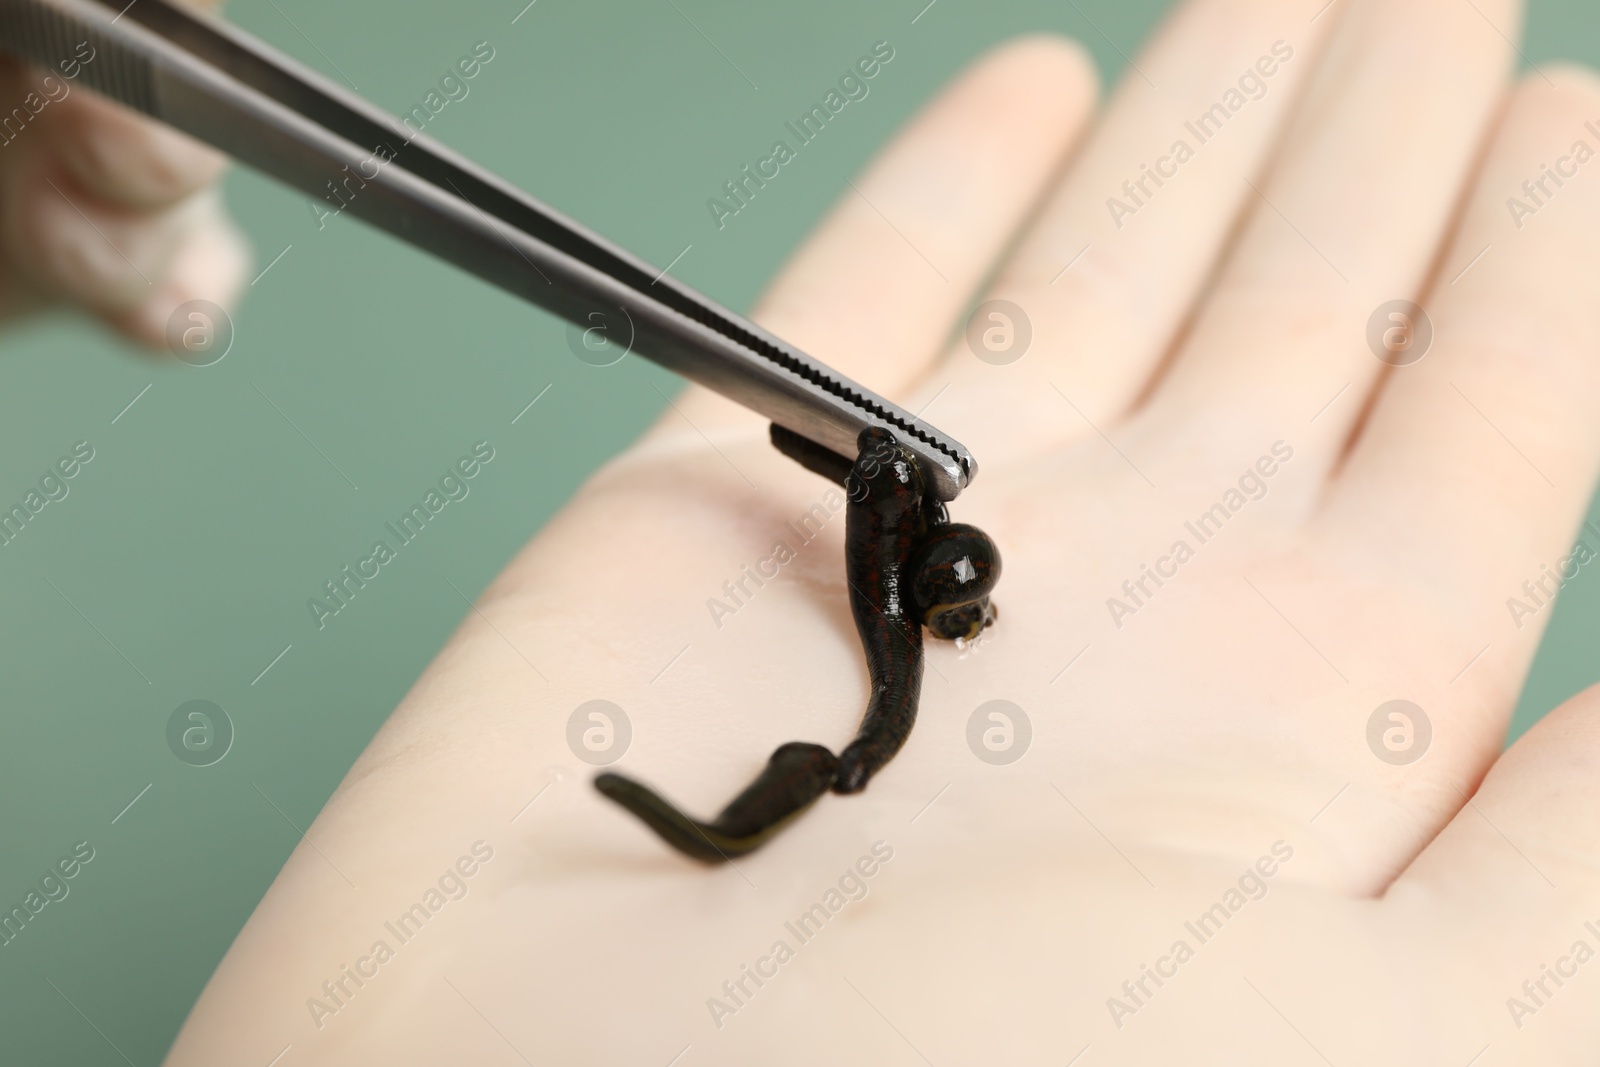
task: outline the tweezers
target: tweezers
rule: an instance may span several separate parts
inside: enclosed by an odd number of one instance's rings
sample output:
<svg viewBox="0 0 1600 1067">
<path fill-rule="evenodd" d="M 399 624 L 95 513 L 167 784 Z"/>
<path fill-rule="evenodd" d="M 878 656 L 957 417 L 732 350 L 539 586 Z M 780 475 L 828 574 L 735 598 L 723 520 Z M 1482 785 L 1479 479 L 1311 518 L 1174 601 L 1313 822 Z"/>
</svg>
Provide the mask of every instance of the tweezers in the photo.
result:
<svg viewBox="0 0 1600 1067">
<path fill-rule="evenodd" d="M 914 454 L 935 497 L 952 501 L 977 473 L 974 459 L 961 444 L 916 417 L 591 231 L 315 72 L 222 21 L 157 0 L 0 0 L 0 51 L 54 69 L 87 41 L 93 60 L 78 63 L 82 81 L 105 95 L 186 133 L 315 198 L 337 197 L 342 209 L 582 328 L 599 321 L 618 323 L 631 351 L 731 398 L 782 428 L 836 455 L 854 459 L 860 430 L 885 427 Z"/>
</svg>

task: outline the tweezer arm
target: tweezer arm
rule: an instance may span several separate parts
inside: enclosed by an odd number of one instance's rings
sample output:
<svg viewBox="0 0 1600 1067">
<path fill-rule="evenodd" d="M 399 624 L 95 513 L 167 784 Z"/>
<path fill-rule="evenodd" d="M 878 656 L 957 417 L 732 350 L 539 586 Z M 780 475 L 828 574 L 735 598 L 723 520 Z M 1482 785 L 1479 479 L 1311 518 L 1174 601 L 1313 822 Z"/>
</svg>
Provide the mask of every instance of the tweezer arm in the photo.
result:
<svg viewBox="0 0 1600 1067">
<path fill-rule="evenodd" d="M 632 350 L 679 374 L 703 384 L 842 455 L 853 456 L 857 433 L 869 424 L 889 428 L 917 455 L 937 497 L 952 500 L 977 472 L 975 462 L 959 443 L 780 340 L 644 263 L 236 28 L 157 0 L 138 0 L 120 11 L 92 0 L 0 0 L 0 50 L 52 67 L 86 40 L 96 54 L 81 66 L 82 80 L 101 92 L 198 138 L 316 198 L 335 194 L 345 210 L 572 322 L 588 326 L 590 313 L 622 310 L 633 326 Z"/>
</svg>

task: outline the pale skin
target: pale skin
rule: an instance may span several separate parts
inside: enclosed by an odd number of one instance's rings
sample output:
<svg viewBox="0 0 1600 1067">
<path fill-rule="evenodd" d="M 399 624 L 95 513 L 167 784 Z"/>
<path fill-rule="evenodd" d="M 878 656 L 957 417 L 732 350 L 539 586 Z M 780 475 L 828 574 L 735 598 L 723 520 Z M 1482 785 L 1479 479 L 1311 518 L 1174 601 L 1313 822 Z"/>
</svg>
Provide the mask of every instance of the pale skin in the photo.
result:
<svg viewBox="0 0 1600 1067">
<path fill-rule="evenodd" d="M 769 448 L 762 420 L 697 389 L 588 484 L 491 586 L 322 811 L 205 989 L 167 1063 L 295 1063 L 1565 1064 L 1593 1061 L 1600 1017 L 1600 927 L 1600 694 L 1576 696 L 1503 754 L 1500 742 L 1550 608 L 1513 618 L 1507 601 L 1570 552 L 1600 461 L 1600 164 L 1559 163 L 1580 139 L 1600 148 L 1600 79 L 1571 67 L 1513 76 L 1518 6 L 1508 0 L 1345 0 L 1316 17 L 1322 1 L 1191 0 L 1164 25 L 1103 108 L 1082 50 L 1058 39 L 1026 38 L 983 56 L 886 147 L 786 267 L 753 314 L 770 328 L 970 445 L 983 470 L 951 510 L 992 534 L 1004 555 L 999 624 L 970 650 L 930 641 L 921 718 L 906 747 L 861 796 L 827 798 L 758 854 L 714 870 L 685 861 L 593 791 L 565 733 L 573 708 L 600 697 L 626 709 L 634 738 L 616 769 L 654 783 L 695 814 L 712 815 L 785 740 L 842 745 L 852 734 L 868 683 L 844 597 L 841 514 L 719 627 L 706 606 L 830 487 Z M 1107 205 L 1280 40 L 1293 50 L 1215 137 L 1117 223 Z M 1280 441 L 1292 451 L 1217 532 L 1123 616 L 1106 603 L 1153 566 Z M 1035 332 L 1025 357 L 1002 367 L 979 361 L 956 334 L 984 295 L 1020 304 Z M 1421 362 L 1390 371 L 1365 340 L 1372 310 L 1399 297 L 1425 305 L 1437 336 Z M 993 767 L 968 748 L 968 716 L 995 698 L 1024 708 L 1034 736 L 1022 760 Z M 1433 736 L 1421 760 L 1395 766 L 1368 747 L 1368 719 L 1395 698 L 1424 708 Z M 481 840 L 494 852 L 405 945 L 386 929 Z M 807 942 L 787 929 L 880 842 L 880 860 Z M 1520 219 L 1506 205 L 1545 164 L 1576 170 Z M 1203 939 L 1187 927 L 1221 902 L 1228 918 Z"/>
</svg>

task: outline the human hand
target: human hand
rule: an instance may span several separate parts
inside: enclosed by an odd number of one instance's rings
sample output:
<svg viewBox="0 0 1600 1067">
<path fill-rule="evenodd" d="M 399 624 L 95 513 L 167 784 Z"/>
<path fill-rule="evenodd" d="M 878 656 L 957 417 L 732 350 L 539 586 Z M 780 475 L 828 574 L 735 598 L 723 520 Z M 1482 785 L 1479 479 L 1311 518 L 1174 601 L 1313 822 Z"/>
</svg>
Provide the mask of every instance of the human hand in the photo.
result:
<svg viewBox="0 0 1600 1067">
<path fill-rule="evenodd" d="M 108 60 L 86 41 L 54 67 L 42 68 L 0 56 L 0 110 L 7 118 L 0 132 L 0 318 L 15 319 L 58 304 L 75 305 L 130 339 L 153 348 L 165 344 L 168 319 L 178 305 L 197 298 L 229 306 L 244 283 L 251 258 L 247 240 L 227 216 L 215 185 L 227 162 L 222 154 L 88 89 L 84 71 Z"/>
<path fill-rule="evenodd" d="M 495 583 L 320 815 L 207 988 L 168 1062 L 267 1061 L 289 1042 L 296 1062 L 847 1063 L 1564 1064 L 1592 1059 L 1596 1035 L 1600 807 L 1594 691 L 1555 711 L 1502 757 L 1501 738 L 1549 611 L 1545 599 L 1514 620 L 1506 602 L 1570 550 L 1600 459 L 1599 173 L 1574 168 L 1573 142 L 1600 146 L 1600 82 L 1579 70 L 1545 70 L 1508 87 L 1518 6 L 1510 0 L 1191 1 L 1144 52 L 1091 132 L 1092 78 L 1079 51 L 1047 39 L 1010 44 L 963 76 L 861 177 L 759 305 L 763 324 L 949 431 L 980 458 L 982 474 L 951 511 L 993 534 L 1005 558 L 997 624 L 974 649 L 930 643 L 921 719 L 904 750 L 858 797 L 826 797 L 764 851 L 713 871 L 686 862 L 594 792 L 566 737 L 573 708 L 600 697 L 626 709 L 633 741 L 617 766 L 709 816 L 786 740 L 841 746 L 853 733 L 868 684 L 843 588 L 842 511 L 718 626 L 707 607 L 830 489 L 769 448 L 764 422 L 693 389 L 643 442 L 603 470 Z M 989 295 L 1025 308 L 1034 336 L 1022 359 L 996 366 L 949 339 L 1002 255 Z M 1425 306 L 1437 336 L 1423 360 L 1390 370 L 1367 343 L 1375 308 L 1405 297 Z M 967 740 L 975 710 L 1011 700 L 1031 721 L 1032 742 L 1017 763 L 991 766 Z M 422 900 L 427 935 L 400 942 L 385 925 Z M 479 841 L 493 853 L 467 880 L 440 874 Z M 1186 127 L 1219 101 L 1227 113 L 1202 146 Z M 1388 718 L 1374 712 L 1397 698 L 1414 702 L 1432 724 Z M 1526 181 L 1545 183 L 1531 218 L 1507 209 Z M 1132 199 L 1145 163 L 1171 172 Z"/>
</svg>

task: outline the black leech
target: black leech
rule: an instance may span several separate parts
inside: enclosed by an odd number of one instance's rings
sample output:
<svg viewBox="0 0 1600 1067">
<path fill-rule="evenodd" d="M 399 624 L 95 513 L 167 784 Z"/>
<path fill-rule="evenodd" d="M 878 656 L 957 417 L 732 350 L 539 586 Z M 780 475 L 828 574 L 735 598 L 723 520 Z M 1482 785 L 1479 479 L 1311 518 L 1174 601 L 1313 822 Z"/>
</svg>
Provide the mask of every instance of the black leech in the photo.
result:
<svg viewBox="0 0 1600 1067">
<path fill-rule="evenodd" d="M 885 429 L 872 427 L 862 431 L 858 440 L 860 452 L 846 483 L 848 500 L 845 539 L 846 577 L 853 618 L 865 652 L 872 690 L 857 736 L 841 753 L 833 791 L 847 795 L 864 790 L 869 779 L 901 749 L 915 722 L 923 673 L 922 638 L 919 614 L 912 598 L 910 564 L 914 551 L 926 539 L 928 518 L 923 506 L 923 478 L 914 457 Z"/>
<path fill-rule="evenodd" d="M 595 788 L 639 817 L 665 841 L 689 857 L 713 864 L 741 856 L 755 850 L 830 788 L 838 761 L 825 746 L 793 741 L 776 749 L 762 773 L 709 824 L 693 820 L 647 787 L 612 772 L 596 776 Z"/>
<path fill-rule="evenodd" d="M 796 741 L 779 747 L 756 779 L 710 823 L 696 821 L 647 787 L 616 773 L 602 773 L 595 780 L 596 789 L 640 818 L 667 843 L 691 858 L 714 864 L 749 853 L 767 841 L 829 789 L 842 794 L 857 793 L 903 746 L 916 719 L 922 676 L 922 626 L 942 639 L 973 638 L 997 616 L 988 598 L 1001 572 L 998 551 L 991 538 L 973 526 L 950 523 L 944 505 L 926 493 L 916 458 L 886 430 L 872 426 L 860 432 L 855 462 L 774 424 L 771 443 L 797 463 L 847 488 L 846 576 L 853 617 L 867 660 L 872 692 L 856 736 L 837 759 L 824 746 Z"/>
</svg>

